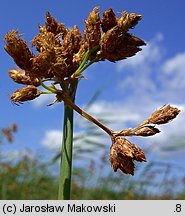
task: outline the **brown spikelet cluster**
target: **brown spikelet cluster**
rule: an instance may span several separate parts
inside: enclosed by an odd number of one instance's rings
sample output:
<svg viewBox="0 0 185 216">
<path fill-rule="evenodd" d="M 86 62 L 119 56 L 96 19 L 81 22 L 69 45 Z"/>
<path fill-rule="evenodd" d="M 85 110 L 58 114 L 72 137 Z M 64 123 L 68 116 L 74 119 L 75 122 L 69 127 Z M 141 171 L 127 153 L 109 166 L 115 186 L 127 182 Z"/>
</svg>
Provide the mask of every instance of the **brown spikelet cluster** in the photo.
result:
<svg viewBox="0 0 185 216">
<path fill-rule="evenodd" d="M 61 34 L 59 35 L 63 38 L 64 38 L 68 31 L 68 30 L 63 23 L 60 23 L 55 20 L 48 11 L 47 13 L 46 11 L 46 21 L 45 23 L 47 32 L 50 32 L 54 34 L 55 35 Z"/>
<path fill-rule="evenodd" d="M 14 139 L 13 134 L 13 133 L 17 132 L 17 125 L 14 123 L 12 124 L 8 127 L 6 128 L 4 128 L 0 131 L 2 131 L 2 133 L 7 140 L 9 142 L 13 142 Z"/>
<path fill-rule="evenodd" d="M 116 19 L 114 12 L 110 9 L 105 12 L 104 12 L 102 20 L 102 28 L 105 33 L 105 34 L 100 44 L 101 49 L 100 53 L 104 54 L 104 58 L 105 58 L 112 62 L 124 59 L 128 57 L 130 57 L 134 55 L 139 51 L 141 50 L 140 46 L 145 45 L 145 42 L 139 38 L 132 35 L 126 32 L 130 29 L 134 27 L 138 22 L 142 18 L 141 15 L 135 14 L 134 13 L 130 14 L 123 12 L 121 17 L 118 19 Z"/>
<path fill-rule="evenodd" d="M 115 172 L 119 169 L 124 173 L 134 175 L 134 170 L 135 166 L 134 161 L 145 162 L 146 162 L 146 158 L 143 150 L 138 147 L 137 145 L 133 144 L 126 139 L 125 136 L 142 136 L 146 137 L 151 136 L 158 134 L 161 130 L 150 124 L 165 124 L 176 117 L 180 112 L 181 111 L 177 108 L 173 107 L 169 105 L 164 105 L 164 106 L 157 110 L 153 112 L 151 116 L 140 124 L 134 128 L 130 128 L 122 130 L 119 132 L 114 131 L 111 137 L 112 141 L 112 145 L 110 149 L 110 162 L 112 167 Z"/>
<path fill-rule="evenodd" d="M 36 97 L 40 96 L 41 92 L 41 91 L 36 88 L 36 87 L 32 85 L 29 85 L 20 89 L 18 89 L 12 94 L 10 98 L 12 102 L 19 103 L 35 99 Z"/>
<path fill-rule="evenodd" d="M 85 22 L 84 34 L 81 34 L 77 26 L 76 25 L 71 29 L 66 28 L 64 24 L 59 22 L 48 12 L 46 12 L 46 17 L 45 26 L 38 25 L 39 33 L 31 41 L 37 52 L 35 53 L 30 50 L 26 42 L 17 31 L 12 30 L 6 34 L 5 39 L 6 42 L 5 49 L 14 60 L 17 65 L 22 70 L 13 70 L 9 71 L 9 74 L 12 79 L 19 84 L 39 86 L 39 83 L 49 80 L 55 84 L 59 83 L 63 85 L 65 83 L 70 84 L 75 79 L 77 80 L 82 77 L 81 74 L 88 63 L 104 60 L 108 60 L 114 62 L 134 55 L 141 50 L 140 46 L 145 45 L 144 41 L 128 33 L 129 29 L 133 28 L 141 18 L 141 16 L 133 13 L 130 14 L 125 12 L 121 13 L 118 18 L 111 8 L 104 12 L 101 19 L 99 12 L 99 7 L 95 7 L 89 14 Z"/>
<path fill-rule="evenodd" d="M 102 31 L 105 32 L 106 32 L 111 29 L 115 26 L 117 25 L 117 21 L 116 16 L 111 7 L 110 9 L 109 9 L 103 13 L 103 15 L 101 23 Z"/>
<path fill-rule="evenodd" d="M 91 13 L 89 15 L 87 20 L 85 20 L 86 27 L 84 31 L 84 40 L 85 42 L 88 46 L 88 48 L 92 48 L 98 45 L 99 45 L 100 40 L 101 38 L 101 34 L 100 27 L 101 21 L 99 15 L 99 7 L 95 7 Z"/>
<path fill-rule="evenodd" d="M 134 175 L 134 170 L 135 166 L 134 164 L 134 160 L 137 161 L 142 162 L 142 161 L 146 162 L 146 158 L 144 153 L 139 147 L 134 144 L 130 142 L 125 138 L 119 137 L 114 138 L 116 139 L 112 139 L 112 145 L 110 151 L 110 159 L 111 165 L 113 169 L 115 172 L 119 169 L 124 173 Z"/>
<path fill-rule="evenodd" d="M 29 70 L 31 67 L 31 60 L 34 56 L 33 54 L 28 47 L 26 41 L 21 38 L 21 35 L 18 34 L 18 31 L 15 31 L 13 30 L 11 31 L 5 35 L 6 44 L 5 47 L 6 52 L 12 57 L 17 65 L 18 66 L 22 69 L 25 70 Z"/>
<path fill-rule="evenodd" d="M 14 82 L 25 85 L 32 85 L 36 86 L 36 87 L 40 85 L 40 81 L 36 78 L 31 80 L 29 76 L 26 75 L 25 71 L 23 71 L 18 69 L 14 69 L 12 70 L 8 70 L 8 73 L 10 77 L 14 80 Z"/>
<path fill-rule="evenodd" d="M 177 118 L 175 117 L 179 114 L 180 110 L 177 108 L 175 108 L 169 105 L 164 105 L 164 106 L 157 110 L 153 113 L 152 114 L 148 119 L 148 123 L 155 124 L 165 124 L 172 120 L 172 119 Z"/>
<path fill-rule="evenodd" d="M 150 126 L 144 126 L 136 130 L 134 133 L 135 136 L 152 136 L 160 132 L 160 130 L 159 129 L 154 127 L 155 126 L 148 125 Z"/>
</svg>

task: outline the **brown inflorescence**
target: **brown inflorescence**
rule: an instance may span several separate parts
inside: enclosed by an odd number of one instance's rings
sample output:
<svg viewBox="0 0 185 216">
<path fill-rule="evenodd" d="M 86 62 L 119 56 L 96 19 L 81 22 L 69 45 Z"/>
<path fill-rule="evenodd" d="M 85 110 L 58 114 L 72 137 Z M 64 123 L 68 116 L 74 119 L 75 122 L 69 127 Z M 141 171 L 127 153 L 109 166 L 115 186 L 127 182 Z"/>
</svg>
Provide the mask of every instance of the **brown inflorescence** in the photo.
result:
<svg viewBox="0 0 185 216">
<path fill-rule="evenodd" d="M 20 89 L 18 89 L 11 95 L 10 100 L 15 103 L 18 102 L 18 103 L 20 102 L 24 102 L 30 100 L 32 100 L 39 96 L 41 96 L 39 95 L 43 92 L 39 90 L 35 87 L 36 86 L 30 85 L 27 86 Z"/>
<path fill-rule="evenodd" d="M 103 13 L 103 14 L 101 22 L 102 31 L 105 33 L 112 28 L 117 25 L 117 21 L 116 16 L 111 7 L 110 9 L 109 9 Z"/>
<path fill-rule="evenodd" d="M 13 30 L 9 32 L 5 35 L 6 44 L 5 47 L 6 52 L 13 58 L 15 62 L 21 69 L 25 70 L 29 70 L 31 67 L 31 60 L 34 56 L 32 52 L 29 49 L 27 45 L 26 41 L 24 41 L 18 33 L 18 31 L 15 31 Z"/>
<path fill-rule="evenodd" d="M 142 16 L 135 13 L 132 13 L 130 14 L 124 11 L 121 14 L 123 15 L 118 19 L 117 20 L 118 26 L 119 26 L 123 29 L 121 30 L 126 32 L 131 28 L 132 28 L 138 24 L 138 23 L 142 18 Z"/>
<path fill-rule="evenodd" d="M 14 82 L 25 85 L 32 85 L 36 86 L 36 87 L 40 85 L 40 81 L 36 78 L 31 80 L 29 76 L 27 75 L 26 75 L 25 71 L 23 71 L 19 69 L 11 69 L 13 70 L 8 70 L 9 77 L 10 76 L 13 80 Z"/>
<path fill-rule="evenodd" d="M 58 35 L 58 34 L 64 38 L 68 31 L 68 30 L 63 23 L 60 23 L 55 20 L 47 10 L 46 15 L 46 21 L 45 23 L 47 32 L 50 32 L 54 34 L 54 35 Z"/>
<path fill-rule="evenodd" d="M 134 170 L 135 166 L 134 161 L 145 162 L 146 162 L 146 158 L 144 153 L 142 149 L 141 149 L 136 145 L 128 141 L 126 138 L 122 137 L 113 137 L 112 140 L 112 145 L 110 149 L 110 162 L 112 167 L 115 172 L 119 169 L 124 173 L 134 175 Z"/>
<path fill-rule="evenodd" d="M 28 47 L 27 43 L 21 37 L 18 32 L 13 30 L 5 35 L 5 40 L 6 42 L 5 49 L 11 56 L 19 67 L 24 71 L 26 76 L 32 81 L 32 85 L 36 85 L 33 80 L 38 79 L 44 82 L 46 80 L 50 80 L 60 84 L 66 79 L 74 78 L 78 79 L 80 74 L 77 73 L 77 77 L 73 76 L 79 67 L 87 52 L 91 51 L 84 65 L 90 61 L 100 61 L 106 59 L 113 62 L 116 61 L 121 60 L 134 55 L 141 50 L 140 46 L 145 45 L 144 41 L 128 33 L 128 30 L 136 25 L 141 18 L 141 15 L 123 12 L 118 19 L 111 8 L 104 12 L 102 18 L 100 18 L 99 11 L 99 7 L 94 7 L 94 8 L 85 21 L 84 35 L 82 35 L 76 25 L 71 29 L 66 28 L 64 24 L 59 22 L 48 12 L 46 12 L 46 17 L 45 26 L 39 25 L 39 33 L 32 39 L 32 45 L 39 52 L 35 55 Z"/>
<path fill-rule="evenodd" d="M 154 127 L 155 126 L 149 126 L 151 125 L 147 126 L 144 126 L 136 130 L 134 134 L 136 136 L 152 136 L 160 132 L 160 130 L 159 129 Z"/>
<path fill-rule="evenodd" d="M 84 42 L 87 44 L 88 48 L 92 48 L 98 45 L 99 45 L 100 40 L 101 36 L 100 24 L 101 22 L 99 15 L 99 7 L 95 7 L 92 12 L 91 11 L 87 19 L 88 20 L 85 20 L 86 27 L 84 31 Z"/>
<path fill-rule="evenodd" d="M 60 59 L 64 59 L 65 62 L 64 63 L 66 66 L 66 76 L 69 77 L 71 76 L 78 67 L 79 66 L 79 62 L 78 64 L 74 61 L 73 60 L 75 54 L 78 53 L 78 52 L 80 48 L 82 37 L 80 32 L 77 26 L 75 25 L 66 35 L 64 39 L 62 44 L 61 49 L 58 50 L 59 60 L 60 62 Z"/>
<path fill-rule="evenodd" d="M 107 33 L 103 38 L 100 45 L 101 49 L 101 52 L 105 59 L 106 59 L 112 62 L 118 61 L 135 55 L 137 52 L 141 51 L 141 50 L 140 46 L 145 45 L 145 42 L 142 40 L 134 36 L 127 33 L 123 33 L 120 26 L 116 26 L 107 32 Z"/>
<path fill-rule="evenodd" d="M 148 123 L 153 124 L 165 124 L 174 119 L 180 112 L 181 111 L 177 108 L 173 107 L 169 105 L 164 105 L 164 106 L 152 113 L 152 114 L 148 119 Z"/>
<path fill-rule="evenodd" d="M 105 34 L 100 42 L 100 52 L 104 58 L 108 60 L 113 62 L 124 59 L 128 57 L 130 57 L 134 55 L 141 50 L 140 46 L 146 45 L 144 41 L 139 38 L 132 35 L 128 33 L 129 29 L 134 27 L 142 17 L 142 16 L 134 13 L 130 14 L 123 12 L 121 17 L 116 19 L 115 16 L 114 12 L 110 9 L 105 12 L 104 12 L 102 20 L 102 28 L 105 33 Z"/>
</svg>

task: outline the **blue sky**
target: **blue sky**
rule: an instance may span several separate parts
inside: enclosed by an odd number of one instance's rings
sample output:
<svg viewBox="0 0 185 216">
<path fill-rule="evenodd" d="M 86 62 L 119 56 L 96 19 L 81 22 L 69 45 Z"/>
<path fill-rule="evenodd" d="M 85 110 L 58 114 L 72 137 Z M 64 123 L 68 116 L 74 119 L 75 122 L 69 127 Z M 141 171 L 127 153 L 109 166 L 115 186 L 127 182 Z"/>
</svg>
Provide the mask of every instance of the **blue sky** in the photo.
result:
<svg viewBox="0 0 185 216">
<path fill-rule="evenodd" d="M 16 122 L 18 126 L 18 132 L 15 138 L 15 143 L 8 148 L 12 150 L 17 151 L 27 148 L 41 151 L 51 147 L 53 139 L 56 147 L 61 138 L 63 111 L 62 104 L 50 107 L 46 107 L 48 103 L 52 102 L 51 97 L 49 100 L 44 96 L 32 102 L 26 103 L 20 106 L 14 106 L 9 100 L 8 95 L 22 86 L 17 85 L 8 77 L 7 70 L 15 68 L 15 65 L 11 58 L 4 50 L 4 35 L 12 29 L 19 29 L 19 33 L 24 33 L 24 39 L 30 41 L 38 32 L 38 24 L 44 25 L 45 19 L 45 12 L 48 10 L 59 21 L 65 23 L 66 27 L 71 27 L 76 24 L 82 32 L 85 25 L 83 21 L 94 6 L 100 6 L 100 12 L 112 7 L 115 12 L 120 12 L 124 10 L 137 13 L 143 16 L 142 21 L 130 32 L 141 38 L 147 42 L 147 46 L 136 56 L 118 63 L 101 62 L 90 67 L 85 73 L 87 80 L 82 80 L 79 85 L 76 102 L 79 106 L 84 106 L 92 96 L 97 89 L 101 88 L 102 92 L 98 99 L 91 108 L 90 112 L 96 116 L 101 116 L 103 112 L 113 113 L 108 117 L 115 122 L 110 126 L 116 130 L 122 129 L 131 124 L 135 125 L 148 116 L 151 112 L 167 103 L 177 106 L 183 110 L 185 106 L 185 45 L 184 41 L 185 35 L 184 25 L 185 19 L 185 1 L 181 0 L 177 1 L 158 1 L 139 0 L 111 1 L 82 1 L 77 0 L 59 1 L 54 0 L 10 1 L 6 0 L 1 6 L 0 11 L 0 39 L 1 59 L 0 69 L 1 73 L 0 84 L 0 88 L 1 92 L 0 97 L 1 104 L 0 117 L 0 127 L 7 127 L 11 122 Z M 138 139 L 134 140 L 136 144 L 143 143 L 141 144 L 156 145 L 153 149 L 155 155 L 161 158 L 160 149 L 162 145 L 170 144 L 176 137 L 180 137 L 184 140 L 185 125 L 184 122 L 185 114 L 182 112 L 179 117 L 168 125 L 161 127 L 161 134 L 154 137 L 142 140 Z M 185 161 L 184 157 L 185 149 L 184 149 L 169 155 L 175 162 L 180 163 L 185 167 Z"/>
</svg>

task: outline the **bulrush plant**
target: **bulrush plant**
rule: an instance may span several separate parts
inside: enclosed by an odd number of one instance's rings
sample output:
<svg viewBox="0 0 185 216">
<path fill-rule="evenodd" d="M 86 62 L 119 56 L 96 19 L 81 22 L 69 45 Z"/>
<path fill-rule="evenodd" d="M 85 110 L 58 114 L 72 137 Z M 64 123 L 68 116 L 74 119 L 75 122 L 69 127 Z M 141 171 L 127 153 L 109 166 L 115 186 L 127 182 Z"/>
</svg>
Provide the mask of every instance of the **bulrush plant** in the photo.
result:
<svg viewBox="0 0 185 216">
<path fill-rule="evenodd" d="M 152 113 L 150 117 L 134 128 L 130 128 L 119 131 L 113 131 L 83 110 L 75 104 L 75 96 L 79 80 L 84 78 L 83 71 L 96 62 L 107 60 L 112 62 L 116 62 L 133 56 L 141 50 L 141 46 L 146 45 L 143 40 L 127 32 L 137 25 L 143 16 L 133 13 L 128 13 L 124 11 L 118 14 L 118 19 L 111 8 L 104 12 L 101 19 L 99 13 L 99 7 L 95 7 L 89 14 L 87 20 L 85 20 L 85 28 L 82 35 L 76 25 L 71 29 L 66 28 L 64 24 L 55 20 L 48 11 L 46 14 L 45 26 L 39 26 L 39 33 L 32 39 L 32 46 L 36 48 L 37 53 L 33 53 L 27 45 L 26 41 L 22 39 L 22 35 L 16 30 L 12 30 L 5 35 L 5 50 L 14 60 L 19 69 L 8 70 L 9 76 L 16 82 L 25 86 L 15 91 L 9 98 L 14 104 L 19 104 L 36 98 L 43 94 L 55 94 L 57 99 L 48 106 L 54 105 L 56 103 L 63 102 L 64 106 L 63 139 L 62 143 L 59 188 L 58 199 L 70 199 L 71 177 L 72 160 L 73 138 L 73 109 L 87 119 L 105 131 L 110 137 L 112 144 L 110 148 L 110 163 L 114 171 L 120 170 L 124 173 L 134 175 L 135 161 L 146 162 L 146 156 L 142 149 L 125 138 L 131 136 L 152 136 L 160 132 L 154 125 L 167 123 L 178 115 L 180 110 L 169 105 L 165 105 Z"/>
</svg>

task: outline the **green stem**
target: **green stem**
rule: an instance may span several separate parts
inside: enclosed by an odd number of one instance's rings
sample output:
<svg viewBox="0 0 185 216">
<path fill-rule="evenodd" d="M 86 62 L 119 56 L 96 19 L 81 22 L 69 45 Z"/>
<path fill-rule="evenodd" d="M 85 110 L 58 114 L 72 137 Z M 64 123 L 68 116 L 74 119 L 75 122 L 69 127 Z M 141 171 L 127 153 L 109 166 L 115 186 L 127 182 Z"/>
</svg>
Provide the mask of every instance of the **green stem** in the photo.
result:
<svg viewBox="0 0 185 216">
<path fill-rule="evenodd" d="M 52 92 L 41 92 L 41 94 L 55 94 Z"/>
<path fill-rule="evenodd" d="M 72 163 L 73 143 L 73 110 L 68 104 L 64 102 L 64 114 L 63 133 L 62 148 L 61 152 L 61 156 L 60 173 L 59 184 L 58 199 L 61 200 L 68 200 L 70 199 L 71 185 Z M 78 82 L 76 81 L 71 84 L 70 88 L 68 88 L 68 92 L 70 92 L 70 96 L 69 94 L 70 99 L 74 102 L 75 98 L 75 95 Z"/>
<path fill-rule="evenodd" d="M 80 65 L 73 75 L 70 77 L 76 77 L 80 76 L 83 71 L 93 63 L 95 62 L 94 60 L 90 62 L 87 64 L 89 66 L 85 66 L 89 58 L 99 47 L 98 45 L 90 49 L 86 52 Z"/>
<path fill-rule="evenodd" d="M 80 74 L 87 68 L 92 64 L 95 62 L 96 62 L 100 59 L 99 58 L 95 58 L 95 59 L 89 62 L 85 65 L 83 65 L 85 66 L 81 68 L 79 72 L 80 72 Z"/>
<path fill-rule="evenodd" d="M 60 173 L 59 186 L 59 190 L 58 199 L 61 200 L 69 200 L 70 198 L 71 178 L 72 159 L 72 155 L 73 137 L 73 109 L 66 105 L 64 105 L 64 115 L 63 134 L 62 149 L 61 156 Z"/>
<path fill-rule="evenodd" d="M 56 93 L 56 89 L 53 88 L 46 85 L 40 80 L 40 83 L 44 88 L 53 93 Z"/>
</svg>

